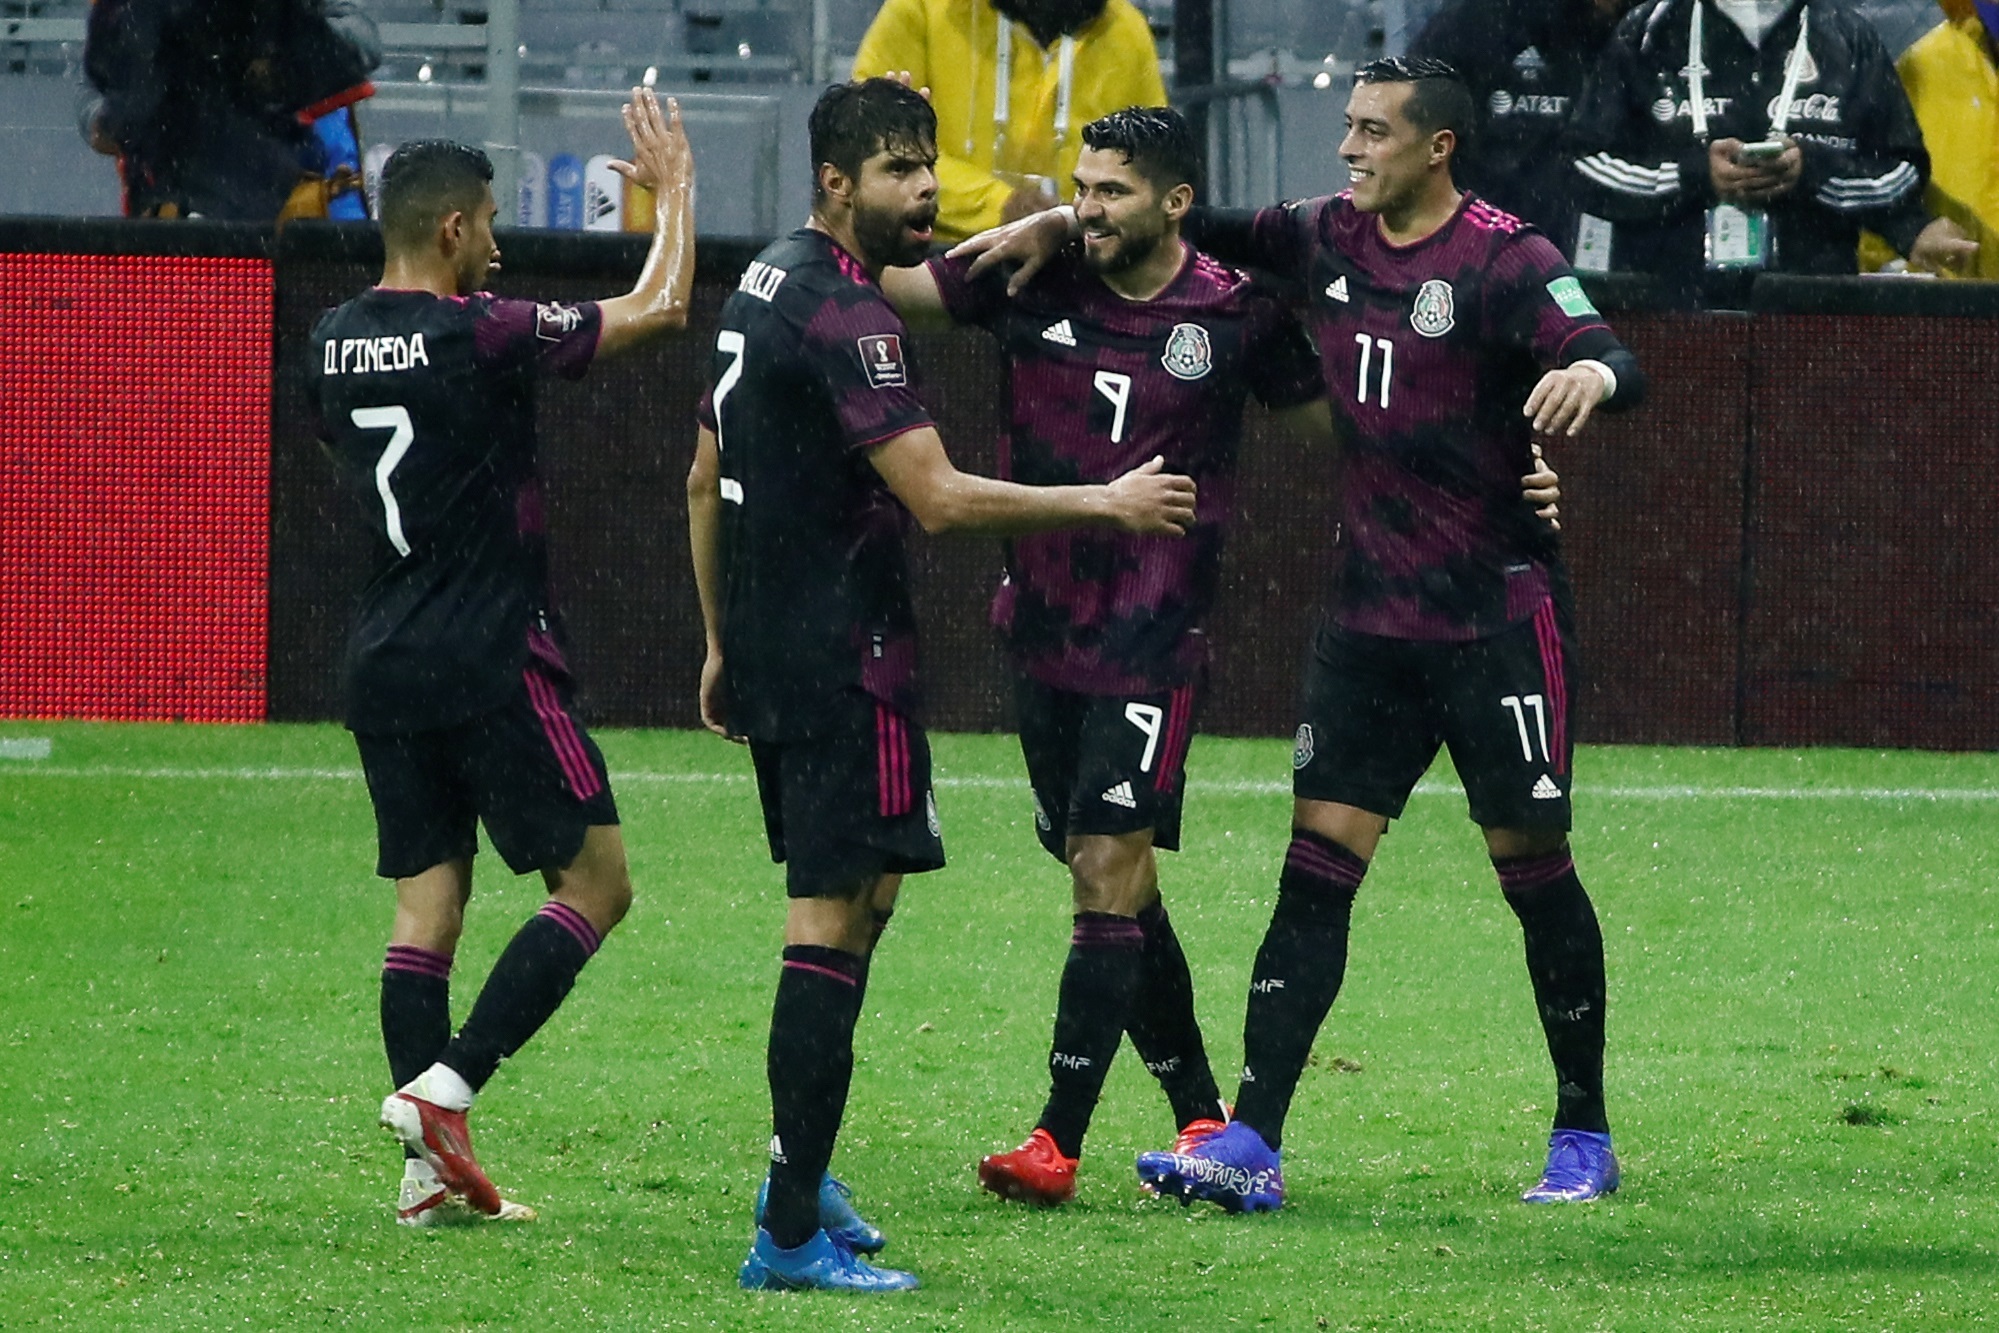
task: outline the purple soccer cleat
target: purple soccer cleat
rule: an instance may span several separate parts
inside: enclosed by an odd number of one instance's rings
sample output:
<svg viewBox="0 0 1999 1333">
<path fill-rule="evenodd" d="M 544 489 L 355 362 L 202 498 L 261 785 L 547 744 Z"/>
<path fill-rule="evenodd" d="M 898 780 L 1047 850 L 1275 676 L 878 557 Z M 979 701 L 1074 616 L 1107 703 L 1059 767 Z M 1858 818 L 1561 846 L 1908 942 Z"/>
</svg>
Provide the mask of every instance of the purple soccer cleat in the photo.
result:
<svg viewBox="0 0 1999 1333">
<path fill-rule="evenodd" d="M 1617 1191 L 1620 1181 L 1619 1167 L 1609 1135 L 1570 1129 L 1556 1129 L 1550 1136 L 1547 1163 L 1540 1182 L 1521 1196 L 1522 1202 L 1534 1204 L 1588 1201 Z"/>
<path fill-rule="evenodd" d="M 1136 1170 L 1144 1187 L 1160 1195 L 1180 1198 L 1184 1204 L 1195 1199 L 1210 1201 L 1231 1212 L 1275 1212 L 1283 1203 L 1284 1190 L 1279 1152 L 1269 1147 L 1255 1130 L 1240 1122 L 1233 1122 L 1186 1152 L 1147 1152 L 1137 1157 Z"/>
</svg>

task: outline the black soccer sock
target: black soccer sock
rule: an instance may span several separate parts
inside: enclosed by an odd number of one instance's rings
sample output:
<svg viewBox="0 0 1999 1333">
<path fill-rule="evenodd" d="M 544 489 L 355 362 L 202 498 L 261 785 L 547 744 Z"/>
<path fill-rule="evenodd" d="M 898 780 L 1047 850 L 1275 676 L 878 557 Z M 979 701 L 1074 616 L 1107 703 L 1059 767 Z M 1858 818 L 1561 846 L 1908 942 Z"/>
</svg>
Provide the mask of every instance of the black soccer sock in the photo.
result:
<svg viewBox="0 0 1999 1333">
<path fill-rule="evenodd" d="M 1128 1017 L 1127 1028 L 1135 1050 L 1168 1096 L 1179 1129 L 1198 1119 L 1222 1119 L 1225 1115 L 1195 1012 L 1192 979 L 1185 955 L 1163 904 L 1155 903 L 1136 917 L 1144 936 L 1140 984 Z"/>
<path fill-rule="evenodd" d="M 561 1005 L 580 972 L 601 943 L 601 937 L 582 915 L 561 902 L 550 900 L 517 932 L 493 967 L 466 1022 L 440 1058 L 476 1092 L 491 1078 L 501 1062 L 522 1048 Z"/>
<path fill-rule="evenodd" d="M 1111 914 L 1082 912 L 1075 914 L 1071 946 L 1060 983 L 1050 1059 L 1051 1090 L 1038 1125 L 1049 1133 L 1064 1156 L 1077 1158 L 1105 1078 L 1122 1038 L 1140 984 L 1144 935 L 1136 919 Z"/>
<path fill-rule="evenodd" d="M 1278 1148 L 1290 1103 L 1317 1034 L 1339 992 L 1345 970 L 1352 906 L 1368 863 L 1341 843 L 1295 827 L 1280 878 L 1275 910 L 1254 964 L 1244 1028 L 1244 1069 L 1233 1118 L 1249 1125 L 1273 1148 Z"/>
<path fill-rule="evenodd" d="M 1601 930 L 1590 900 L 1575 871 L 1567 846 L 1545 856 L 1499 859 L 1494 862 L 1506 899 L 1522 925 L 1527 966 L 1558 1085 L 1554 1128 L 1609 1133 L 1603 1090 L 1603 1061 L 1605 1042 L 1606 979 Z"/>
<path fill-rule="evenodd" d="M 450 1042 L 449 979 L 453 958 L 412 945 L 390 945 L 387 950 L 381 977 L 380 1014 L 381 1029 L 393 1085 L 398 1089 L 413 1080 L 438 1059 Z"/>
<path fill-rule="evenodd" d="M 391 945 L 387 950 L 381 979 L 380 1023 L 393 1086 L 399 1088 L 413 1080 L 438 1059 L 450 1041 L 449 984 L 452 957 L 414 946 Z M 406 1160 L 419 1155 L 405 1147 Z"/>
<path fill-rule="evenodd" d="M 856 954 L 821 946 L 794 945 L 784 947 L 767 1049 L 767 1073 L 774 1115 L 769 1188 L 762 1224 L 779 1247 L 790 1249 L 808 1242 L 820 1228 L 818 1206 L 820 1182 L 829 1165 L 845 1109 L 853 1065 L 853 1036 L 859 1012 L 860 976 L 866 961 Z"/>
</svg>

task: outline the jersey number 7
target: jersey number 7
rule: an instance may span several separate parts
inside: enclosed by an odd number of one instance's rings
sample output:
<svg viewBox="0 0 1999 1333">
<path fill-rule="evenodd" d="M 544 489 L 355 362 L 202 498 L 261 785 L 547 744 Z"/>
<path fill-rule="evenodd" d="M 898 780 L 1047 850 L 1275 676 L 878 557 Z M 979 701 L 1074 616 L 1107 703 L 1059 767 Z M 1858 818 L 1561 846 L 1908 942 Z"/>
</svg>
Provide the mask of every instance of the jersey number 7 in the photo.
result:
<svg viewBox="0 0 1999 1333">
<path fill-rule="evenodd" d="M 404 532 L 400 507 L 391 487 L 391 476 L 415 440 L 413 423 L 406 407 L 392 406 L 353 409 L 350 414 L 353 425 L 364 430 L 391 430 L 390 438 L 374 469 L 376 487 L 384 506 L 386 535 L 400 555 L 407 557 L 412 551 Z"/>
</svg>

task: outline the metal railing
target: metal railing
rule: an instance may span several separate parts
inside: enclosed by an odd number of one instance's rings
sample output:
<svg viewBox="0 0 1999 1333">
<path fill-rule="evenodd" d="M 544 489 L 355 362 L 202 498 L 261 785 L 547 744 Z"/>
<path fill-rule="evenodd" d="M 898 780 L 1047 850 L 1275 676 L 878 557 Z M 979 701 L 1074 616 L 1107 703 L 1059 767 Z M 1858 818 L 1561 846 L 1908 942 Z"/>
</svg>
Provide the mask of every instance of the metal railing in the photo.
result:
<svg viewBox="0 0 1999 1333">
<path fill-rule="evenodd" d="M 1280 196 L 1278 170 L 1283 158 L 1283 128 L 1278 85 L 1268 80 L 1225 82 L 1171 90 L 1171 100 L 1178 109 L 1209 107 L 1206 194 L 1209 201 L 1222 206 L 1265 205 Z M 1261 152 L 1254 144 L 1257 138 L 1262 140 Z"/>
<path fill-rule="evenodd" d="M 683 118 L 694 144 L 727 144 L 730 156 L 749 161 L 751 235 L 775 236 L 779 229 L 780 102 L 771 96 L 675 92 Z M 488 89 L 483 85 L 394 81 L 378 83 L 371 105 L 374 112 L 412 113 L 485 125 L 491 121 Z M 615 125 L 627 91 L 531 85 L 520 87 L 516 97 L 520 120 L 573 120 Z M 496 180 L 495 196 L 510 197 Z"/>
</svg>

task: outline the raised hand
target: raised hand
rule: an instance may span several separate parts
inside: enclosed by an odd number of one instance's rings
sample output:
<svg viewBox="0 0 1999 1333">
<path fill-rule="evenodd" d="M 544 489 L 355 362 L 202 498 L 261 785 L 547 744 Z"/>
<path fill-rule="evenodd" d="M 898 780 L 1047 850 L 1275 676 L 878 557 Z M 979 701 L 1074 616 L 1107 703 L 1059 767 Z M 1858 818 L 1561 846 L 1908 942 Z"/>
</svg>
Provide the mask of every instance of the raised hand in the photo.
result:
<svg viewBox="0 0 1999 1333">
<path fill-rule="evenodd" d="M 663 111 L 656 94 L 649 88 L 639 87 L 632 89 L 632 100 L 622 107 L 623 118 L 633 146 L 632 160 L 612 161 L 611 168 L 632 183 L 657 194 L 663 189 L 681 189 L 693 184 L 693 163 L 691 149 L 685 134 L 676 100 L 668 98 Z"/>
</svg>

